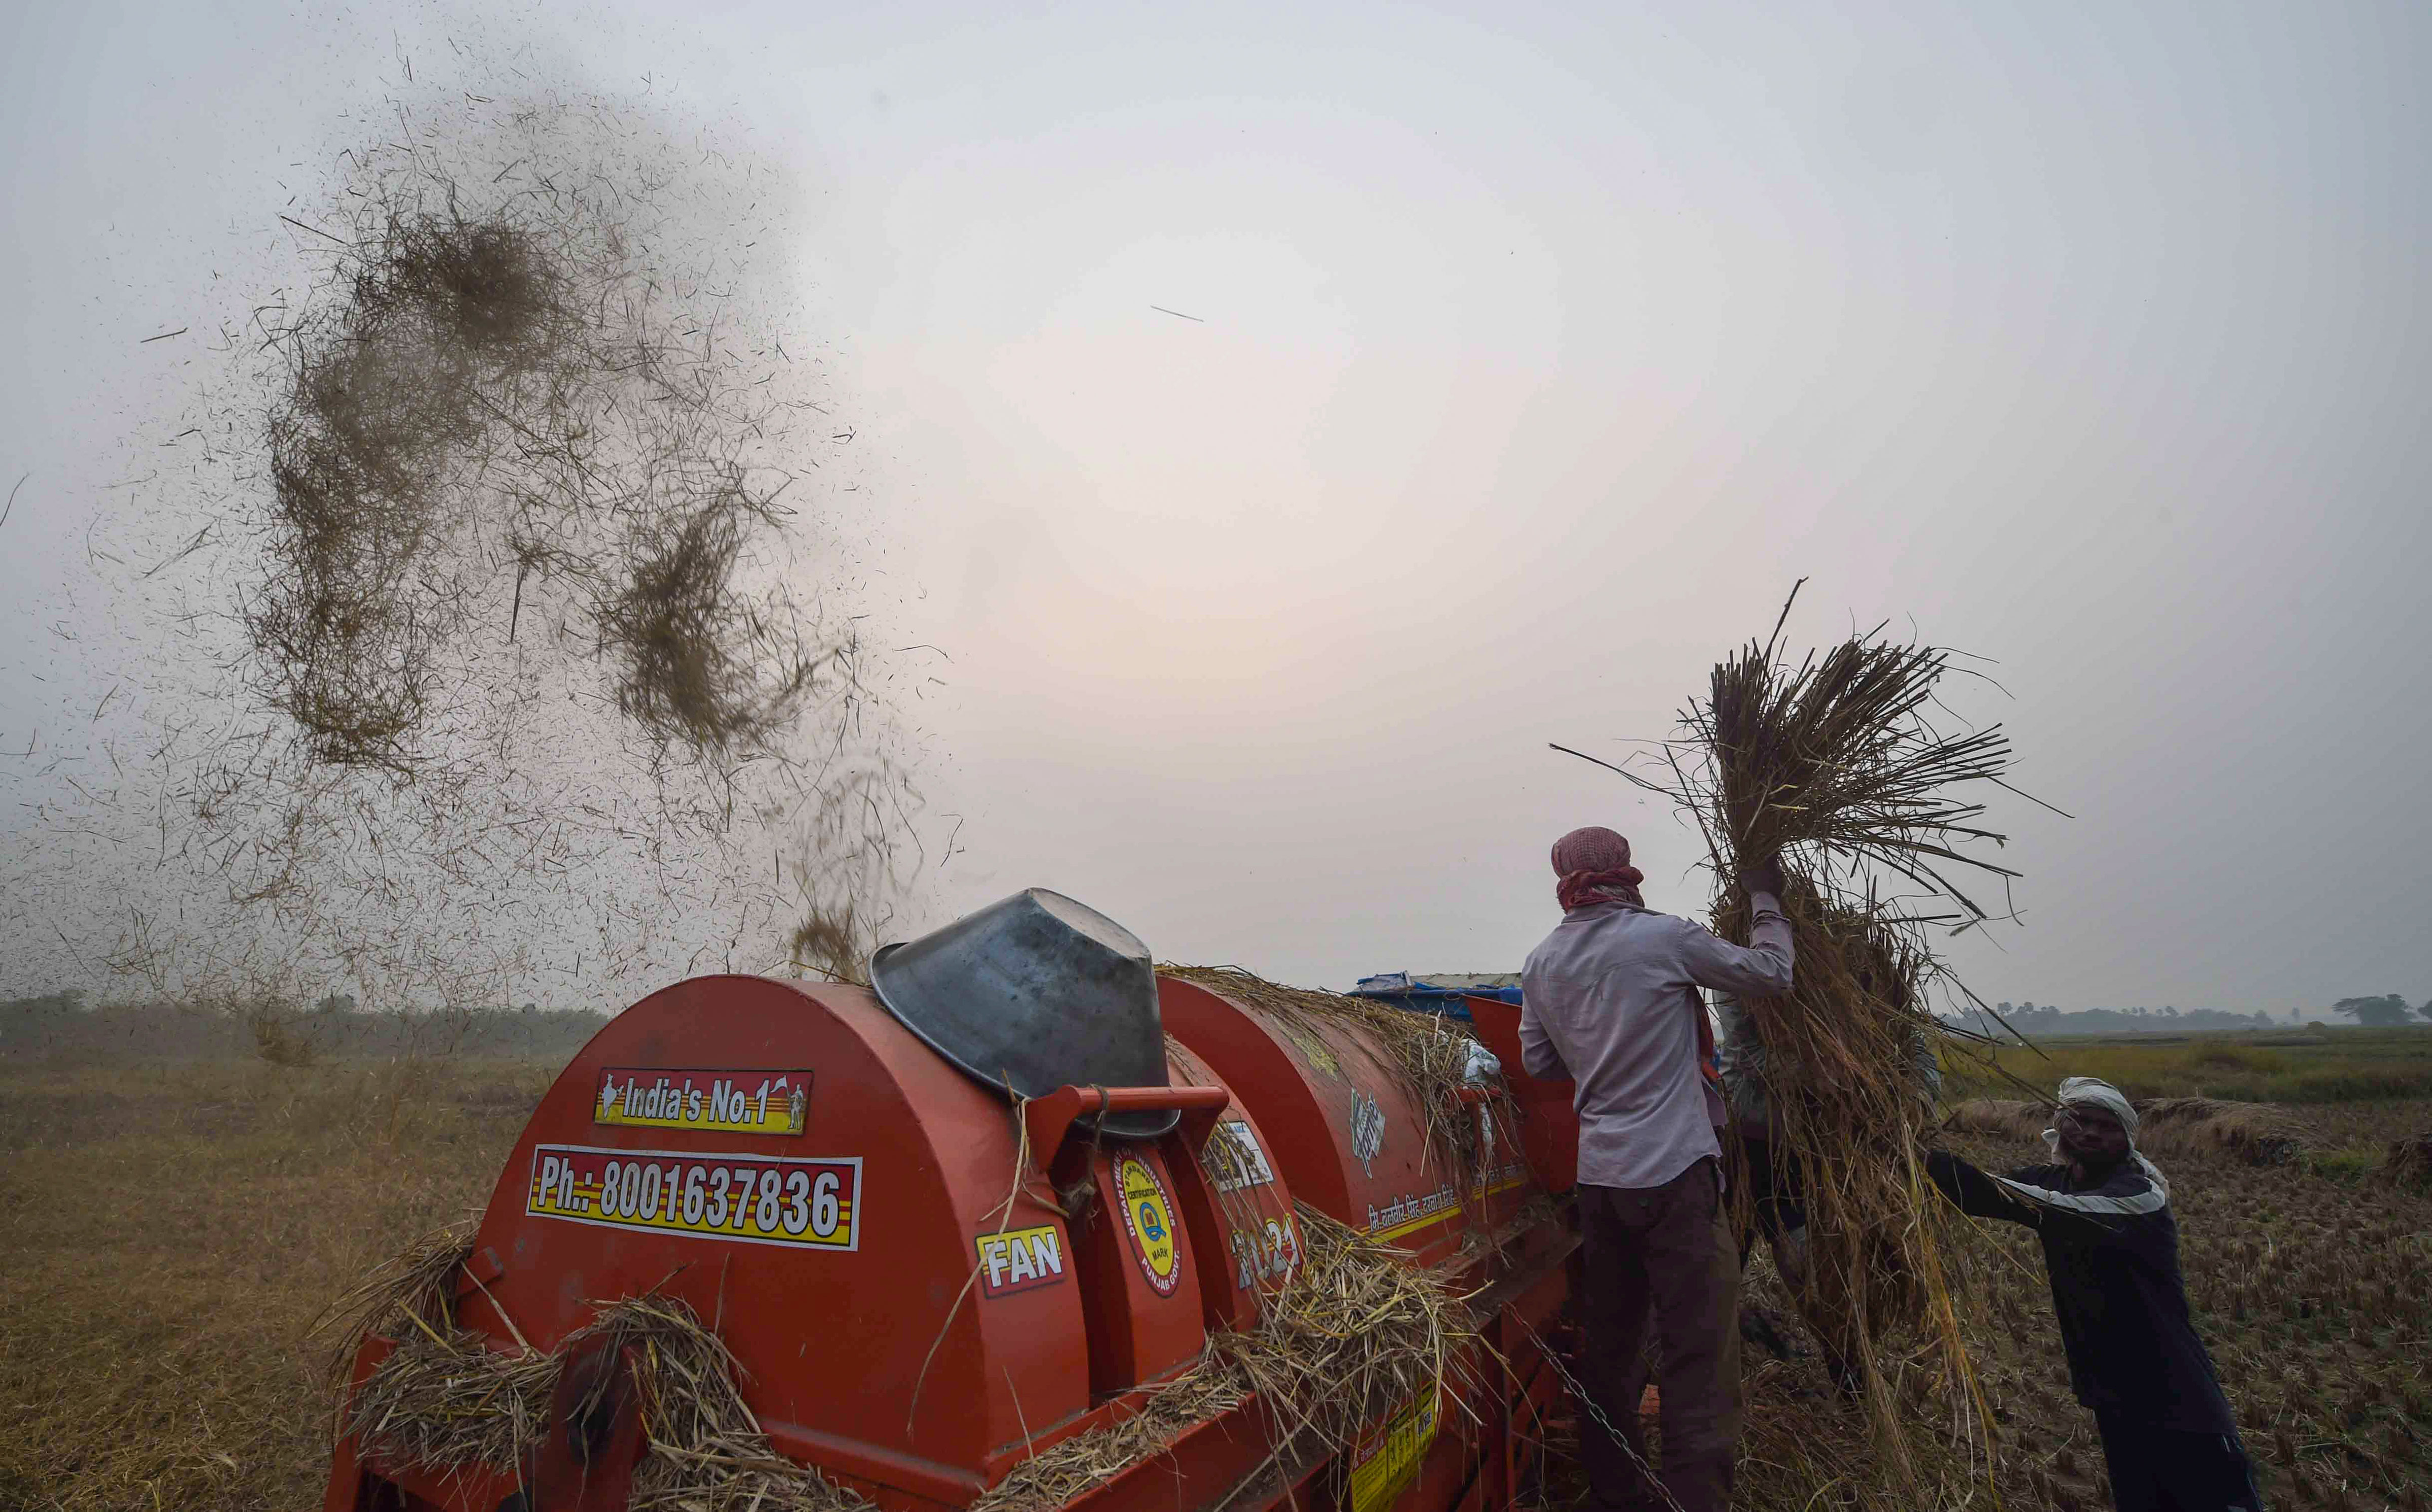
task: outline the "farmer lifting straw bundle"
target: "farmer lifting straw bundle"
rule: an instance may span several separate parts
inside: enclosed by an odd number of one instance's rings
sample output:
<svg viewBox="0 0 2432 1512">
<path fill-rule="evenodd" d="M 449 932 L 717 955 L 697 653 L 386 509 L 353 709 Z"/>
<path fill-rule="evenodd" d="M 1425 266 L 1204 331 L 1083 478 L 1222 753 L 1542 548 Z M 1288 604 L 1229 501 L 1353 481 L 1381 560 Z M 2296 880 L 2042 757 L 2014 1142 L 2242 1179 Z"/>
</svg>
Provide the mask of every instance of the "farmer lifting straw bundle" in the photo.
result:
<svg viewBox="0 0 2432 1512">
<path fill-rule="evenodd" d="M 1527 1070 L 1539 1077 L 1573 1079 L 1580 1121 L 1579 1208 L 1585 1266 L 1581 1301 L 1589 1416 L 1604 1420 L 1582 1427 L 1581 1442 L 1597 1512 L 1650 1504 L 1635 1403 L 1644 1382 L 1640 1357 L 1651 1307 L 1661 1325 L 1664 1499 L 1689 1512 L 1723 1512 L 1731 1489 L 1739 1418 L 1736 1310 L 1738 1269 L 1725 1224 L 1713 1036 L 1698 987 L 1754 994 L 1788 991 L 1794 975 L 1790 930 L 1776 901 L 1782 885 L 1778 865 L 1760 865 L 1742 877 L 1756 923 L 1753 949 L 1731 946 L 1694 922 L 1647 910 L 1626 838 L 1601 827 L 1567 833 L 1552 849 L 1563 921 L 1527 959 L 1520 1034 Z"/>
<path fill-rule="evenodd" d="M 1798 1168 L 1807 1235 L 1801 1304 L 1865 1400 L 1885 1472 L 1898 1480 L 1915 1466 L 1883 1377 L 1912 1364 L 1928 1368 L 1962 1412 L 1974 1399 L 1934 1236 L 1942 1204 L 1930 1197 L 1914 1151 L 1932 1113 L 1918 1087 L 1919 1043 L 1944 1032 L 1927 1007 L 1925 988 L 1943 972 L 1921 930 L 1930 921 L 1968 927 L 1992 916 L 1951 879 L 1959 865 L 2005 879 L 2016 874 L 1963 851 L 1970 842 L 2002 838 L 1978 825 L 1984 805 L 1952 794 L 1965 781 L 2001 782 L 2012 757 L 1999 728 L 1944 732 L 1928 719 L 1952 653 L 1860 636 L 1793 664 L 1779 648 L 1787 602 L 1771 638 L 1717 664 L 1708 692 L 1683 711 L 1681 736 L 1660 746 L 1654 773 L 1613 767 L 1640 786 L 1674 799 L 1698 822 L 1716 878 L 1736 878 L 1751 864 L 1781 857 L 1787 874 L 1778 904 L 1797 943 L 1798 975 L 1787 987 L 1739 992 L 1748 1047 L 1761 1048 L 1770 1155 Z M 1755 943 L 1769 923 L 1764 906 L 1733 889 L 1717 899 L 1712 921 L 1720 938 Z M 1883 895 L 1893 888 L 1926 899 L 1927 909 L 1888 906 Z M 1924 1355 L 1891 1339 L 1930 1324 Z"/>
</svg>

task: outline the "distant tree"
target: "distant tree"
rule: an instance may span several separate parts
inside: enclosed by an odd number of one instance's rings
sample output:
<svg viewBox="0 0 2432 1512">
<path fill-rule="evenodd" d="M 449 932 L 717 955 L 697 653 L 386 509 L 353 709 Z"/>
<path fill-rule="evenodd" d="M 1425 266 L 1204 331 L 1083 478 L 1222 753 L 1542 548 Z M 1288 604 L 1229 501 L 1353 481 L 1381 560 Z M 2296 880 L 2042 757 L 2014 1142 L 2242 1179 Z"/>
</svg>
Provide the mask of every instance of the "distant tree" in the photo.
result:
<svg viewBox="0 0 2432 1512">
<path fill-rule="evenodd" d="M 2167 1005 L 2160 1011 L 2163 1016 L 2174 1018 L 2180 1016 L 2179 1011 L 2172 1005 Z"/>
<path fill-rule="evenodd" d="M 2432 998 L 2427 998 L 2426 1001 L 2423 1004 L 2419 1011 L 2425 1019 L 2432 1020 Z"/>
<path fill-rule="evenodd" d="M 315 1003 L 315 1012 L 326 1015 L 345 1014 L 355 1012 L 359 1002 L 352 995 L 342 993 L 330 993 Z"/>
<path fill-rule="evenodd" d="M 2359 997 L 2341 1000 L 2332 1006 L 2332 1013 L 2353 1016 L 2360 1027 L 2398 1027 L 2409 1022 L 2410 1013 L 2404 1000 L 2395 993 L 2377 997 Z"/>
</svg>

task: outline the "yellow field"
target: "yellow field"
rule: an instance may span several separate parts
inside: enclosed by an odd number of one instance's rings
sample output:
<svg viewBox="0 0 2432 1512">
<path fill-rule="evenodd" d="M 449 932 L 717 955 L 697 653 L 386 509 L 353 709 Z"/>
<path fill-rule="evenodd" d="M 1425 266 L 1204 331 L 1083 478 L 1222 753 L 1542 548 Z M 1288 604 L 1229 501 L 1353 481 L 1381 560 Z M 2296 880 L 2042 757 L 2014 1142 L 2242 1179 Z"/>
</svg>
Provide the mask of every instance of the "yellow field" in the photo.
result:
<svg viewBox="0 0 2432 1512">
<path fill-rule="evenodd" d="M 419 1234 L 480 1207 L 549 1072 L 544 1067 L 486 1060 L 448 1066 L 278 1067 L 233 1062 L 0 1074 L 0 1508 L 299 1508 L 317 1506 L 328 1466 L 322 1346 L 306 1336 L 315 1317 L 361 1270 Z"/>
<path fill-rule="evenodd" d="M 314 1318 L 361 1270 L 425 1231 L 479 1209 L 550 1070 L 542 1065 L 467 1059 L 440 1067 L 205 1065 L 0 1070 L 0 1509 L 306 1508 L 317 1505 L 327 1468 L 324 1346 L 307 1336 Z M 2432 1194 L 2389 1186 L 2364 1163 L 2344 1181 L 2305 1163 L 2257 1170 L 2223 1157 L 2170 1161 L 2195 1302 L 2253 1451 L 2283 1505 L 2420 1506 L 2432 1487 L 2432 1461 L 2420 1445 L 2432 1426 L 2432 1313 L 2421 1279 L 2432 1270 Z M 2070 1403 L 2032 1236 L 2017 1230 L 1972 1240 L 1966 1263 L 2001 1300 L 1974 1351 L 2010 1442 L 2000 1479 L 2011 1507 L 2103 1506 L 2092 1419 Z M 1784 1364 L 1750 1350 L 1745 1504 L 1767 1509 L 1846 1505 L 1827 1478 L 1864 1435 L 1812 1357 Z M 2400 1101 L 2292 1109 L 2318 1146 L 2368 1151 L 2432 1124 L 2432 1104 Z M 1960 1143 L 1986 1164 L 2019 1164 L 2037 1151 Z M 1783 1308 L 1768 1267 L 1758 1262 L 1750 1296 Z"/>
</svg>

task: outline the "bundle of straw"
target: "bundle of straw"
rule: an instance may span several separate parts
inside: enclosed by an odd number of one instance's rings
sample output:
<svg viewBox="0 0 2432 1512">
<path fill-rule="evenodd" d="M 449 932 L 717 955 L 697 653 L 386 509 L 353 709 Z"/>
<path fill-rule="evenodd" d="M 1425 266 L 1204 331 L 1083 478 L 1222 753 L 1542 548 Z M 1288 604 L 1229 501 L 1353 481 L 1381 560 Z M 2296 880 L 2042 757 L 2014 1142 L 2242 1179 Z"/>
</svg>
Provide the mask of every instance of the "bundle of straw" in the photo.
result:
<svg viewBox="0 0 2432 1512">
<path fill-rule="evenodd" d="M 1419 1268 L 1409 1252 L 1376 1240 L 1304 1204 L 1296 1204 L 1302 1261 L 1287 1285 L 1265 1300 L 1259 1323 L 1249 1331 L 1220 1336 L 1213 1348 L 1289 1424 L 1288 1443 L 1313 1443 L 1333 1453 L 1347 1451 L 1369 1424 L 1408 1400 L 1431 1398 L 1450 1374 L 1458 1373 L 1477 1335 L 1470 1310 L 1441 1271 Z"/>
<path fill-rule="evenodd" d="M 1949 651 L 1860 636 L 1794 662 L 1780 647 L 1788 602 L 1769 640 L 1748 645 L 1715 667 L 1708 693 L 1683 710 L 1681 736 L 1662 745 L 1653 770 L 1613 767 L 1638 785 L 1671 798 L 1698 822 L 1719 888 L 1712 920 L 1718 934 L 1746 944 L 1750 923 L 1738 875 L 1777 857 L 1788 877 L 1782 902 L 1796 939 L 1795 986 L 1787 996 L 1745 1002 L 1764 1051 L 1774 1151 L 1805 1173 L 1811 1254 L 1802 1310 L 1866 1397 L 1877 1446 L 1896 1464 L 1910 1458 L 1884 1376 L 1923 1363 L 1962 1404 L 1976 1403 L 1936 1233 L 1948 1212 L 1923 1182 L 1916 1151 L 1934 1117 L 1916 1067 L 1918 1037 L 1950 1033 L 1927 1007 L 1927 989 L 1949 979 L 1922 927 L 1937 922 L 1970 928 L 1993 916 L 1952 879 L 1967 872 L 2005 880 L 2017 874 L 1962 848 L 2003 837 L 1981 826 L 1984 804 L 1958 790 L 1978 782 L 2003 786 L 2012 753 L 2000 729 L 1939 729 L 1937 694 L 1954 664 Z M 1931 1327 L 1922 1356 L 1891 1339 L 1922 1324 Z"/>
<path fill-rule="evenodd" d="M 2390 1142 L 2384 1169 L 2385 1177 L 2396 1184 L 2432 1187 L 2432 1131 L 2399 1137 Z"/>
<path fill-rule="evenodd" d="M 337 1429 L 399 1467 L 444 1472 L 475 1469 L 510 1472 L 528 1466 L 566 1358 L 604 1336 L 611 1354 L 633 1343 L 647 1445 L 629 1504 L 639 1512 L 869 1512 L 869 1502 L 776 1452 L 740 1392 L 738 1364 L 722 1341 L 682 1301 L 651 1294 L 610 1303 L 551 1352 L 517 1337 L 515 1350 L 502 1350 L 453 1320 L 451 1286 L 468 1249 L 466 1229 L 435 1233 L 372 1271 L 331 1310 L 329 1320 L 345 1325 L 340 1358 L 347 1369 L 363 1339 L 375 1332 L 397 1339 L 397 1348 L 340 1403 Z"/>
<path fill-rule="evenodd" d="M 2303 1127 L 2284 1110 L 2269 1104 L 2225 1100 L 2201 1097 L 2142 1099 L 2136 1105 L 2140 1120 L 2138 1145 L 2152 1152 L 2228 1153 L 2252 1166 L 2283 1165 L 2296 1158 L 2303 1147 Z"/>
</svg>

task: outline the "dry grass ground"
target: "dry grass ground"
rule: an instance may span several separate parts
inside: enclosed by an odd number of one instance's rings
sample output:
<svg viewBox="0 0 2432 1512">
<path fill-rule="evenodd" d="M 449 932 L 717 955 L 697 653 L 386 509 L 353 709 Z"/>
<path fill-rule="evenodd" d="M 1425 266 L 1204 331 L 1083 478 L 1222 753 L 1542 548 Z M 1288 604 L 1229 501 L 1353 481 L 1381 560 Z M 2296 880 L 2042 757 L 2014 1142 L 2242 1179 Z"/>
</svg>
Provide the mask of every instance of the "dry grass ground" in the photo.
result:
<svg viewBox="0 0 2432 1512">
<path fill-rule="evenodd" d="M 2256 1168 L 2230 1151 L 2190 1151 L 2165 1160 L 2197 1325 L 2208 1343 L 2273 1507 L 2423 1508 L 2432 1495 L 2432 1304 L 2422 1283 L 2432 1259 L 2432 1192 L 2328 1177 L 2308 1163 Z M 2092 1418 L 2071 1402 L 2035 1236 L 2011 1225 L 1987 1225 L 1980 1232 L 2005 1331 L 1977 1344 L 1991 1396 L 2013 1438 L 2008 1480 L 2024 1506 L 2106 1506 Z M 2319 1144 L 2391 1139 L 2432 1123 L 2432 1112 L 2417 1102 L 2296 1110 Z M 2041 1158 L 2040 1145 L 1972 1140 L 1953 1146 L 1990 1168 Z"/>
<path fill-rule="evenodd" d="M 307 1335 L 314 1317 L 363 1268 L 440 1222 L 479 1208 L 551 1067 L 536 1064 L 468 1059 L 443 1066 L 0 1067 L 0 1509 L 306 1508 L 317 1504 L 327 1466 L 323 1348 Z M 2432 1505 L 2432 1190 L 2398 1186 L 2363 1163 L 2351 1172 L 2315 1163 L 2256 1168 L 2229 1156 L 2186 1155 L 2169 1160 L 2195 1303 L 2275 1506 L 2370 1508 Z M 2093 1423 L 2069 1399 L 2038 1259 L 2025 1232 L 1987 1229 L 1970 1252 L 2001 1302 L 2001 1332 L 1971 1341 L 2009 1442 L 1999 1482 L 2008 1507 L 2103 1506 Z M 1765 1508 L 1844 1506 L 1861 1420 L 1834 1399 L 1814 1356 L 1785 1364 L 1750 1350 L 1745 1505 Z M 2404 1102 L 2293 1108 L 2316 1149 L 2371 1151 L 2432 1125 L 2432 1107 Z M 1987 1165 L 2018 1164 L 2035 1152 L 2018 1142 L 1974 1139 L 1960 1148 Z M 1752 1291 L 1787 1318 L 1768 1266 L 1758 1260 Z"/>
<path fill-rule="evenodd" d="M 2432 1129 L 2432 1106 L 2398 1100 L 2287 1109 L 2313 1150 L 2374 1153 L 2350 1167 L 2318 1158 L 2257 1168 L 2231 1150 L 2196 1148 L 2157 1158 L 2170 1179 L 2196 1324 L 2210 1347 L 2271 1507 L 2417 1512 L 2432 1505 L 2432 1184 L 2398 1184 L 2379 1158 L 2394 1138 Z M 2073 1402 L 2035 1236 L 2013 1225 L 1983 1224 L 1964 1243 L 1968 1285 L 1985 1287 L 1999 1329 L 1969 1336 L 1969 1350 L 2003 1439 L 1998 1471 L 1968 1505 L 2062 1512 L 2110 1507 L 2093 1417 Z M 1805 1357 L 1782 1362 L 1751 1346 L 1744 1352 L 1747 1414 L 1737 1505 L 1768 1512 L 1852 1507 L 1909 1512 L 1911 1503 L 1865 1490 L 1863 1416 L 1838 1399 L 1760 1243 L 1749 1273 L 1748 1298 L 1772 1314 Z M 2039 1140 L 1951 1134 L 1951 1148 L 1996 1171 L 2045 1158 Z M 1579 1512 L 1585 1491 L 1569 1466 L 1556 1465 L 1546 1499 L 1547 1512 Z M 1906 1402 L 1909 1416 L 1948 1419 L 1941 1403 Z"/>
<path fill-rule="evenodd" d="M 316 1315 L 365 1267 L 435 1225 L 481 1205 L 551 1068 L 498 1060 L 452 1064 L 282 1067 L 239 1063 L 0 1069 L 0 1512 L 37 1508 L 300 1508 L 317 1505 L 328 1465 L 322 1347 L 306 1336 Z"/>
</svg>

